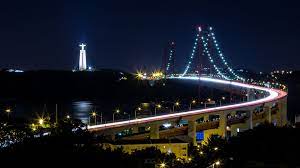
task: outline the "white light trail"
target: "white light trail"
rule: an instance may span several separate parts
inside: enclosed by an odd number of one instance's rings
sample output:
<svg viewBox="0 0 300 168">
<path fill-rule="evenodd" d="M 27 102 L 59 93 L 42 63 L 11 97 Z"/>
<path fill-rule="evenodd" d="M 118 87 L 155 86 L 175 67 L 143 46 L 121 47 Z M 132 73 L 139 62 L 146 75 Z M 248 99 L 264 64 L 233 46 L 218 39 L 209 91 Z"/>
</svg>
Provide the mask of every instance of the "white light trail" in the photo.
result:
<svg viewBox="0 0 300 168">
<path fill-rule="evenodd" d="M 175 113 L 173 114 L 169 114 L 158 116 L 130 120 L 104 124 L 91 126 L 87 126 L 90 131 L 102 130 L 106 129 L 132 125 L 149 123 L 150 122 L 159 121 L 189 116 L 201 114 L 227 110 L 231 110 L 246 107 L 262 104 L 268 102 L 275 101 L 287 96 L 286 92 L 280 90 L 262 87 L 249 84 L 236 82 L 210 78 L 206 77 L 201 77 L 200 76 L 200 80 L 208 82 L 216 83 L 235 86 L 250 89 L 254 89 L 266 92 L 270 94 L 266 97 L 257 100 L 230 105 L 228 105 L 217 107 L 195 110 L 188 111 Z M 170 79 L 189 80 L 198 80 L 199 78 L 197 77 L 170 77 Z"/>
</svg>

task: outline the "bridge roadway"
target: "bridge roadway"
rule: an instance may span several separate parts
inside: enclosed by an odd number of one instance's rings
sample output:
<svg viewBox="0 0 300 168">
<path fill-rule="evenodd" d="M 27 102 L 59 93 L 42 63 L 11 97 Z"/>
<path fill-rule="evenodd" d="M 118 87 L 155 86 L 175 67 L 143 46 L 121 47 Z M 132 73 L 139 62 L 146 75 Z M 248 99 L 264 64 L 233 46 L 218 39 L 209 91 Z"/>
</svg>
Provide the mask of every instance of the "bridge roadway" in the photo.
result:
<svg viewBox="0 0 300 168">
<path fill-rule="evenodd" d="M 125 128 L 154 123 L 161 121 L 167 121 L 176 119 L 181 118 L 187 118 L 195 116 L 198 116 L 202 114 L 212 114 L 225 112 L 232 111 L 237 111 L 243 109 L 247 109 L 263 105 L 266 103 L 271 103 L 280 101 L 282 99 L 287 97 L 287 93 L 281 90 L 263 87 L 253 85 L 239 82 L 223 80 L 206 77 L 200 77 L 200 80 L 204 82 L 209 82 L 224 85 L 230 85 L 247 89 L 252 89 L 260 91 L 264 91 L 268 93 L 268 96 L 256 100 L 245 102 L 230 105 L 226 105 L 217 107 L 203 109 L 186 111 L 182 112 L 175 113 L 149 117 L 129 120 L 125 121 L 118 121 L 118 122 L 102 124 L 98 125 L 88 126 L 88 130 L 92 132 L 100 132 L 113 129 Z M 169 79 L 184 80 L 199 80 L 199 77 L 173 77 Z M 269 118 L 271 121 L 271 115 Z M 285 107 L 286 109 L 286 104 Z M 252 120 L 251 123 L 252 124 Z"/>
</svg>

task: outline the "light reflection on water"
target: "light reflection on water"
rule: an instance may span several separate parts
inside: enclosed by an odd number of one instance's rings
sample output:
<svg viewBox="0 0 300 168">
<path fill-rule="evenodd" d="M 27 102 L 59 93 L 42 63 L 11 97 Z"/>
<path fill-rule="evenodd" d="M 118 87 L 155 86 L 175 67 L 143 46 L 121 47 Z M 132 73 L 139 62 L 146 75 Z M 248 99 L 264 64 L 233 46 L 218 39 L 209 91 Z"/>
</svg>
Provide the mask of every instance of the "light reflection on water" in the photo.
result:
<svg viewBox="0 0 300 168">
<path fill-rule="evenodd" d="M 90 101 L 75 101 L 77 102 L 72 102 L 72 106 L 73 116 L 74 118 L 82 120 L 82 122 L 87 123 L 88 123 L 89 118 L 89 114 L 90 114 L 94 107 L 93 103 Z"/>
</svg>

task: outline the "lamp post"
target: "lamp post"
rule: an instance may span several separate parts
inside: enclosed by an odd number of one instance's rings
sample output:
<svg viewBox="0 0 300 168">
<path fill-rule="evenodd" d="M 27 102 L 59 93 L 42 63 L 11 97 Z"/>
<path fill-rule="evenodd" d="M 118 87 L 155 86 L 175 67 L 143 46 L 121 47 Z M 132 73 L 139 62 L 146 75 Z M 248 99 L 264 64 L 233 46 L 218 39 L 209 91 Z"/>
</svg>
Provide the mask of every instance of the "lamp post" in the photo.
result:
<svg viewBox="0 0 300 168">
<path fill-rule="evenodd" d="M 92 112 L 92 116 L 94 117 L 95 121 L 95 125 L 97 125 L 97 113 L 96 112 Z"/>
<path fill-rule="evenodd" d="M 219 161 L 214 162 L 212 165 L 211 165 L 207 168 L 214 168 L 220 165 L 222 163 Z"/>
<path fill-rule="evenodd" d="M 220 101 L 220 106 L 222 106 L 222 100 L 223 102 L 226 98 L 223 96 Z"/>
<path fill-rule="evenodd" d="M 130 120 L 131 115 L 130 114 L 130 113 L 123 112 L 125 113 L 123 114 L 128 114 L 128 119 Z"/>
<path fill-rule="evenodd" d="M 142 110 L 141 107 L 139 107 L 135 109 L 135 120 L 137 117 L 137 110 L 140 111 Z"/>
<path fill-rule="evenodd" d="M 38 121 L 41 126 L 44 124 L 44 119 L 43 118 L 39 118 L 39 120 Z"/>
<path fill-rule="evenodd" d="M 4 111 L 7 113 L 8 120 L 9 120 L 9 116 L 11 112 L 12 112 L 10 108 L 8 108 Z"/>
<path fill-rule="evenodd" d="M 163 162 L 159 164 L 159 168 L 165 168 L 166 166 L 167 165 Z"/>
<path fill-rule="evenodd" d="M 121 111 L 118 109 L 117 108 L 113 114 L 113 123 L 115 119 L 114 117 L 115 113 L 119 113 Z"/>
<path fill-rule="evenodd" d="M 155 117 L 157 113 L 157 112 L 158 111 L 156 110 L 161 108 L 161 106 L 162 105 L 159 104 L 155 105 Z"/>
<path fill-rule="evenodd" d="M 192 104 L 195 104 L 196 102 L 196 100 L 192 100 L 190 104 L 189 109 L 190 111 L 192 108 Z"/>
<path fill-rule="evenodd" d="M 208 101 L 208 103 L 212 100 L 209 98 L 208 98 L 206 103 L 206 101 L 205 101 L 204 105 L 205 109 L 207 107 L 207 103 Z"/>
<path fill-rule="evenodd" d="M 173 112 L 175 112 L 175 106 L 179 106 L 180 104 L 178 101 L 174 103 L 173 108 Z"/>
</svg>

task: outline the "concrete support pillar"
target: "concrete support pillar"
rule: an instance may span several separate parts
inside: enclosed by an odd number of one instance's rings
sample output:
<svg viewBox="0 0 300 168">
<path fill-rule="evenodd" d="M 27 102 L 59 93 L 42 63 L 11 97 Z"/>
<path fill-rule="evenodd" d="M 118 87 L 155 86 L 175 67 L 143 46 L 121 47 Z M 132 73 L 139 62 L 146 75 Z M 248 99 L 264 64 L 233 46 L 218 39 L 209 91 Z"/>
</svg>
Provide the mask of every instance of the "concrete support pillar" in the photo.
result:
<svg viewBox="0 0 300 168">
<path fill-rule="evenodd" d="M 267 121 L 270 123 L 272 123 L 272 114 L 271 107 L 268 106 L 267 109 Z"/>
<path fill-rule="evenodd" d="M 247 93 L 248 97 L 247 95 L 247 101 L 250 101 L 255 100 L 255 96 L 254 91 L 253 89 L 247 89 Z"/>
<path fill-rule="evenodd" d="M 150 129 L 150 139 L 159 139 L 159 124 L 151 124 Z"/>
<path fill-rule="evenodd" d="M 218 127 L 221 136 L 225 138 L 226 138 L 226 134 L 227 120 L 227 113 L 223 112 L 225 113 L 220 114 L 219 127 L 219 129 Z"/>
<path fill-rule="evenodd" d="M 251 92 L 250 89 L 247 89 L 247 102 L 250 101 L 251 101 L 250 94 L 251 96 Z"/>
<path fill-rule="evenodd" d="M 253 112 L 251 109 L 249 112 L 249 119 L 247 120 L 247 124 L 249 127 L 249 129 L 253 129 Z"/>
<path fill-rule="evenodd" d="M 283 126 L 287 124 L 287 99 L 286 97 L 282 99 L 278 102 L 279 108 L 279 114 L 276 115 L 279 115 L 279 123 L 277 123 L 281 126 Z"/>
<path fill-rule="evenodd" d="M 196 121 L 194 120 L 189 120 L 188 123 L 188 136 L 191 140 L 191 142 L 193 146 L 197 146 L 196 137 Z"/>
</svg>

